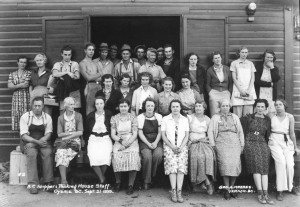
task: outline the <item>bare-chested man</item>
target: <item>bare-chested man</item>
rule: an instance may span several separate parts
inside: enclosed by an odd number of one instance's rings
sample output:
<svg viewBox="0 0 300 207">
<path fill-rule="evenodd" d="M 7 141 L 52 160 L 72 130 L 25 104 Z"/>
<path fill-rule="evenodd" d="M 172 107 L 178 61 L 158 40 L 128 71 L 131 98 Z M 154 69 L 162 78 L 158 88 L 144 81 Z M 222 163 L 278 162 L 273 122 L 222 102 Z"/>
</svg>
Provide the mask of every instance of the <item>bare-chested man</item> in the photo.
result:
<svg viewBox="0 0 300 207">
<path fill-rule="evenodd" d="M 102 74 L 102 72 L 98 66 L 92 59 L 93 55 L 94 55 L 95 45 L 92 43 L 87 43 L 84 48 L 84 51 L 86 55 L 84 59 L 80 62 L 79 67 L 80 65 L 80 72 L 86 81 L 86 86 L 84 92 L 86 99 L 86 113 L 87 115 L 94 110 L 95 95 L 98 90 L 101 90 L 101 86 L 100 82 Z"/>
</svg>

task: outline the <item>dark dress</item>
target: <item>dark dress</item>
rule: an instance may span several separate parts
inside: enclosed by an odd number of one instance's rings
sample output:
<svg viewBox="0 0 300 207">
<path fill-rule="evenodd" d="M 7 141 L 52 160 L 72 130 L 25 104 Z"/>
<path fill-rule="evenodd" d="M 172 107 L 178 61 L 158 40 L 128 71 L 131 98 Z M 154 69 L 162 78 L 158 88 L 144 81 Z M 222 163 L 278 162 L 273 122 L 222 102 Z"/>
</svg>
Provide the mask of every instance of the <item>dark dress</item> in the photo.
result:
<svg viewBox="0 0 300 207">
<path fill-rule="evenodd" d="M 270 149 L 268 145 L 268 138 L 270 134 L 270 130 L 271 124 L 270 118 L 267 116 L 264 118 L 255 117 L 255 115 L 248 115 L 241 118 L 241 121 L 245 135 L 245 144 L 244 151 L 246 163 L 247 172 L 251 174 L 258 173 L 266 176 L 269 172 L 270 153 Z"/>
<path fill-rule="evenodd" d="M 115 115 L 120 112 L 119 111 L 118 106 L 119 102 L 123 97 L 122 93 L 118 90 L 112 89 L 108 99 L 105 102 L 105 104 L 104 109 L 107 110 L 111 111 L 113 114 L 114 115 Z M 106 100 L 106 96 L 103 90 L 105 89 L 100 89 L 95 95 L 95 97 L 100 96 L 104 97 Z"/>
</svg>

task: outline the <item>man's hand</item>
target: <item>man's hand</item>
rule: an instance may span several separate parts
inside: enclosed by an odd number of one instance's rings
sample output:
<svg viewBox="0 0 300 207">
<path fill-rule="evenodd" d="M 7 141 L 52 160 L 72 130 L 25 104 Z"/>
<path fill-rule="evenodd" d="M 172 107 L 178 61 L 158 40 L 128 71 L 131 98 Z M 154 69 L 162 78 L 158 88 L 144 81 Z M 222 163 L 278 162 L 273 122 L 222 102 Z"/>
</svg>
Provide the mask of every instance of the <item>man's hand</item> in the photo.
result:
<svg viewBox="0 0 300 207">
<path fill-rule="evenodd" d="M 68 74 L 73 80 L 75 76 L 73 73 L 69 72 L 68 73 Z"/>
</svg>

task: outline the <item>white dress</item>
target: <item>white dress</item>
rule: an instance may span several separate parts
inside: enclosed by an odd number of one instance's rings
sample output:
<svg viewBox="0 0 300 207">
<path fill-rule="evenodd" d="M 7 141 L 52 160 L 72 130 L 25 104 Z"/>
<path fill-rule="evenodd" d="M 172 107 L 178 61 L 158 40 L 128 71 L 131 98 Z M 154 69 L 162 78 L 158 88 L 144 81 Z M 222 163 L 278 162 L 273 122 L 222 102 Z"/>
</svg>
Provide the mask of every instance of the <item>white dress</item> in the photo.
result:
<svg viewBox="0 0 300 207">
<path fill-rule="evenodd" d="M 96 136 L 92 134 L 91 134 L 89 138 L 87 150 L 87 153 L 90 161 L 90 165 L 93 166 L 97 166 L 106 165 L 110 166 L 111 165 L 112 153 L 112 142 L 110 136 L 108 135 L 101 137 Z M 95 118 L 95 124 L 92 131 L 98 133 L 103 133 L 107 132 L 104 122 L 104 114 L 102 115 L 97 115 L 96 113 Z"/>
</svg>

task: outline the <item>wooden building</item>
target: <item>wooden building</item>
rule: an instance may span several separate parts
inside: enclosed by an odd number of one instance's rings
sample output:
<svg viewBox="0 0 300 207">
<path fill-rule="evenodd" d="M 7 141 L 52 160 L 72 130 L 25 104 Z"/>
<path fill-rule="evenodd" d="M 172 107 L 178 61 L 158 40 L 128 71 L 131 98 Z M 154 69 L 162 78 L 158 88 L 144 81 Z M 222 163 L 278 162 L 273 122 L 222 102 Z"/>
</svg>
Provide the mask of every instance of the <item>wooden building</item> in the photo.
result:
<svg viewBox="0 0 300 207">
<path fill-rule="evenodd" d="M 35 67 L 32 60 L 35 54 L 45 52 L 49 60 L 47 67 L 51 68 L 54 62 L 60 60 L 60 48 L 64 45 L 69 44 L 75 49 L 74 60 L 79 62 L 83 57 L 83 46 L 85 42 L 92 41 L 98 46 L 100 42 L 115 43 L 120 47 L 122 43 L 128 43 L 133 46 L 144 43 L 148 46 L 158 47 L 168 42 L 174 43 L 176 56 L 182 59 L 185 54 L 192 51 L 198 53 L 201 58 L 200 63 L 206 67 L 210 64 L 207 58 L 209 53 L 215 50 L 221 51 L 224 55 L 224 63 L 229 64 L 235 57 L 235 52 L 242 44 L 249 48 L 249 58 L 253 61 L 260 61 L 262 53 L 268 48 L 274 50 L 277 55 L 276 65 L 280 68 L 281 78 L 278 89 L 278 94 L 284 95 L 289 105 L 289 112 L 294 113 L 296 121 L 296 128 L 300 129 L 300 41 L 296 39 L 297 31 L 300 31 L 295 24 L 296 14 L 299 18 L 299 1 L 295 0 L 83 0 L 0 0 L 0 130 L 0 161 L 8 160 L 9 153 L 19 142 L 19 133 L 11 131 L 11 104 L 12 92 L 7 87 L 8 74 L 17 69 L 16 60 L 18 56 L 23 55 L 27 56 L 31 59 L 30 68 Z M 256 3 L 257 8 L 254 22 L 249 22 L 246 8 L 251 1 Z"/>
</svg>

